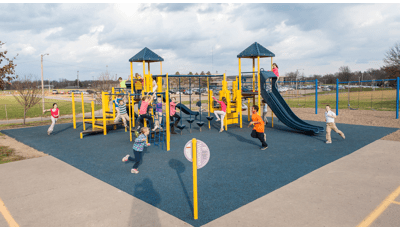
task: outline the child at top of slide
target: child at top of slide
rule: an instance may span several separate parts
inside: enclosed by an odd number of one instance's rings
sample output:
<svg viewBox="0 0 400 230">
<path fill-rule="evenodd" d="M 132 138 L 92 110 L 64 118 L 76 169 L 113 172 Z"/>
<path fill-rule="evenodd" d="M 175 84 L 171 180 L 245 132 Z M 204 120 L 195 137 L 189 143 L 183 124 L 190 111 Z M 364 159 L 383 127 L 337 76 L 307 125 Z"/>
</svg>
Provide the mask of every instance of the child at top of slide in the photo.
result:
<svg viewBox="0 0 400 230">
<path fill-rule="evenodd" d="M 279 76 L 278 67 L 276 63 L 273 63 L 273 67 L 272 70 L 277 77 L 279 78 Z"/>
</svg>

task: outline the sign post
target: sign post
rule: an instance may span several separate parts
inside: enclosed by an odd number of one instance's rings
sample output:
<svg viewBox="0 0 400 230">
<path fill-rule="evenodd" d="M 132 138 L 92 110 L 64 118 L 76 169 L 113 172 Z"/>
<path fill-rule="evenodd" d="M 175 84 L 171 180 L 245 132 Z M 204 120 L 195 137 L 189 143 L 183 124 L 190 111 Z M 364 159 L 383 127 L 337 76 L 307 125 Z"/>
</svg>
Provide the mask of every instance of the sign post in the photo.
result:
<svg viewBox="0 0 400 230">
<path fill-rule="evenodd" d="M 188 161 L 192 162 L 193 176 L 193 207 L 194 219 L 197 220 L 198 218 L 198 204 L 197 181 L 197 169 L 199 169 L 203 167 L 208 163 L 210 156 L 210 152 L 208 147 L 205 143 L 200 140 L 193 138 L 193 139 L 187 142 L 184 148 L 184 154 Z"/>
</svg>

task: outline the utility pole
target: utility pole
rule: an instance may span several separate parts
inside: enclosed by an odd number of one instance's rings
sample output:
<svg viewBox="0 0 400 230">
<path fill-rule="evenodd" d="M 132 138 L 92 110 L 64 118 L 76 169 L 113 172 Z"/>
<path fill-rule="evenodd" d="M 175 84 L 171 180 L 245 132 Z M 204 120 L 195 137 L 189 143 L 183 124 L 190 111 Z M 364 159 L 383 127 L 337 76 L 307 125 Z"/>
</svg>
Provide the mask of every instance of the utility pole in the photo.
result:
<svg viewBox="0 0 400 230">
<path fill-rule="evenodd" d="M 41 54 L 41 76 L 42 92 L 42 109 L 44 110 L 45 107 L 44 102 L 44 91 L 43 76 L 43 56 L 48 55 L 50 54 L 47 53 L 45 54 Z"/>
<path fill-rule="evenodd" d="M 77 87 L 79 90 L 79 71 L 77 71 Z"/>
</svg>

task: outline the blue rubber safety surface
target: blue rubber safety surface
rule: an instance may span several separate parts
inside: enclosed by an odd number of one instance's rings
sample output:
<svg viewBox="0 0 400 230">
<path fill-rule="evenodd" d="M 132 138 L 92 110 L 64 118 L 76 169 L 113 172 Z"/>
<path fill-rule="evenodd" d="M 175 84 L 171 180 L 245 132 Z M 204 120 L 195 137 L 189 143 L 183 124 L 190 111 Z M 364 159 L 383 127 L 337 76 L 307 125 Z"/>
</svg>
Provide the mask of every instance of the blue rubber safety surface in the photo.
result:
<svg viewBox="0 0 400 230">
<path fill-rule="evenodd" d="M 182 135 L 171 135 L 171 151 L 167 152 L 158 147 L 150 146 L 145 150 L 143 163 L 139 168 L 140 174 L 129 173 L 134 162 L 122 162 L 121 159 L 128 153 L 133 157 L 132 148 L 133 143 L 129 142 L 129 133 L 121 129 L 111 131 L 106 135 L 88 135 L 80 140 L 79 133 L 82 129 L 82 123 L 78 123 L 76 131 L 71 124 L 57 124 L 52 135 L 48 136 L 46 132 L 49 126 L 46 126 L 0 131 L 38 150 L 53 156 L 182 220 L 194 226 L 200 226 L 212 221 L 289 183 L 319 168 L 353 152 L 374 141 L 397 130 L 392 128 L 337 124 L 338 128 L 346 134 L 345 140 L 332 131 L 332 144 L 325 144 L 325 133 L 314 136 L 308 136 L 291 129 L 274 119 L 274 129 L 269 123 L 266 129 L 268 149 L 261 151 L 259 139 L 250 138 L 251 129 L 247 127 L 247 117 L 244 117 L 243 129 L 236 126 L 229 126 L 227 132 L 219 133 L 220 123 L 213 122 L 211 131 L 206 124 L 200 133 L 197 125 L 193 124 L 192 134 L 186 127 Z M 198 170 L 198 191 L 199 217 L 197 221 L 193 219 L 192 167 L 183 154 L 184 145 L 192 138 L 196 138 L 206 143 L 209 147 L 211 154 L 208 164 L 203 168 Z M 324 126 L 323 122 L 306 121 L 314 125 Z"/>
</svg>

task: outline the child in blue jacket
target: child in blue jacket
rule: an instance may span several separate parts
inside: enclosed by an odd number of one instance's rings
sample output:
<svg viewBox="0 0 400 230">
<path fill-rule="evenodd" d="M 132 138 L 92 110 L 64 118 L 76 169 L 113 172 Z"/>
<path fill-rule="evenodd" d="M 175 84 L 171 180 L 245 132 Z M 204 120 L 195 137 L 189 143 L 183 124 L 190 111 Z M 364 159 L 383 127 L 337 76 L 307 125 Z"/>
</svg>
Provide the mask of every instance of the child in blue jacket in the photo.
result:
<svg viewBox="0 0 400 230">
<path fill-rule="evenodd" d="M 138 168 L 141 163 L 142 163 L 143 159 L 143 151 L 144 147 L 149 146 L 150 146 L 150 143 L 146 143 L 147 137 L 149 135 L 150 131 L 148 127 L 142 127 L 140 130 L 140 134 L 135 140 L 133 147 L 133 151 L 135 158 L 131 158 L 129 154 L 125 156 L 122 160 L 122 162 L 133 161 L 135 161 L 135 165 L 134 163 L 132 170 L 131 168 L 131 173 L 135 173 L 135 174 L 139 173 Z"/>
</svg>

